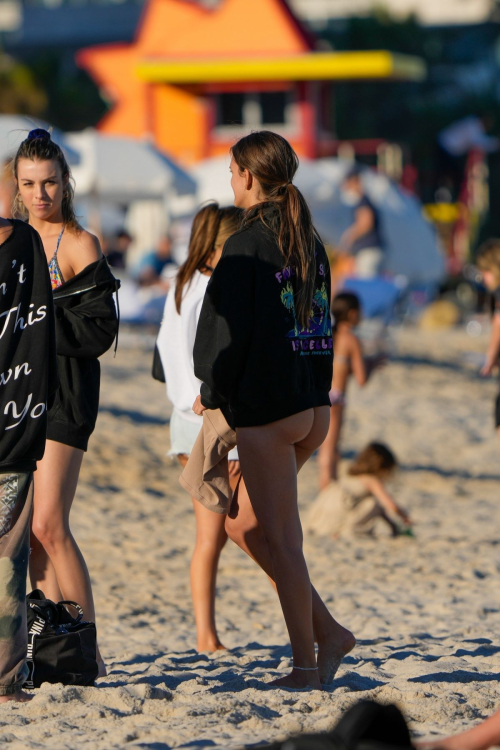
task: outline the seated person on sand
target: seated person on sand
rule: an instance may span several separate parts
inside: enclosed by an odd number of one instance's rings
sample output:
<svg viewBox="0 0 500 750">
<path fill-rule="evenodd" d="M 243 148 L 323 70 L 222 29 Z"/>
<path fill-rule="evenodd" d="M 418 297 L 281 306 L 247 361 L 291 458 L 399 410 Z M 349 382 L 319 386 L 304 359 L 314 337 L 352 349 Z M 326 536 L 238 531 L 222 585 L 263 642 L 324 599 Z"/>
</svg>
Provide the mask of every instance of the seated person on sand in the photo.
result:
<svg viewBox="0 0 500 750">
<path fill-rule="evenodd" d="M 456 735 L 432 742 L 418 743 L 417 747 L 422 750 L 486 750 L 491 747 L 496 747 L 500 746 L 500 709 L 495 714 L 471 729 Z"/>
<path fill-rule="evenodd" d="M 322 490 L 310 508 L 305 525 L 307 530 L 319 536 L 340 536 L 373 535 L 377 523 L 381 520 L 389 526 L 394 537 L 401 531 L 394 518 L 398 516 L 407 527 L 412 523 L 405 511 L 399 507 L 388 492 L 384 485 L 394 472 L 397 466 L 396 460 L 389 448 L 380 443 L 372 442 L 360 453 L 345 475 Z"/>
<path fill-rule="evenodd" d="M 148 287 L 153 286 L 158 286 L 164 288 L 167 292 L 170 287 L 170 282 L 166 275 L 166 267 L 170 267 L 174 274 L 177 267 L 172 257 L 172 239 L 167 235 L 161 238 L 156 249 L 146 254 L 141 260 L 137 274 L 137 279 L 140 286 Z"/>
<path fill-rule="evenodd" d="M 339 444 L 346 402 L 345 392 L 349 381 L 352 375 L 361 388 L 365 385 L 374 369 L 383 363 L 383 358 L 364 359 L 361 344 L 354 331 L 361 321 L 361 305 L 357 296 L 349 292 L 341 292 L 333 299 L 331 310 L 334 320 L 333 333 L 334 353 L 333 374 L 330 395 L 331 406 L 329 431 L 319 450 L 318 462 L 319 470 L 319 485 L 321 490 L 337 477 L 337 467 L 339 459 Z"/>
</svg>

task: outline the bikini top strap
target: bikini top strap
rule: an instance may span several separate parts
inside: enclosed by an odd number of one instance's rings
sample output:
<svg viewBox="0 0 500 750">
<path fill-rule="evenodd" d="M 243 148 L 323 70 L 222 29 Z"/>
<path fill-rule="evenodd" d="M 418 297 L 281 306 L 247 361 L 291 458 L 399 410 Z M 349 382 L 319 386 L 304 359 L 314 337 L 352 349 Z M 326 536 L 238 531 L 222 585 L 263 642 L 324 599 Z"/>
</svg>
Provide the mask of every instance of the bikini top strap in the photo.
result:
<svg viewBox="0 0 500 750">
<path fill-rule="evenodd" d="M 57 240 L 55 252 L 53 257 L 56 257 L 58 252 L 61 240 L 64 233 L 65 228 L 64 224 L 63 226 Z"/>
</svg>

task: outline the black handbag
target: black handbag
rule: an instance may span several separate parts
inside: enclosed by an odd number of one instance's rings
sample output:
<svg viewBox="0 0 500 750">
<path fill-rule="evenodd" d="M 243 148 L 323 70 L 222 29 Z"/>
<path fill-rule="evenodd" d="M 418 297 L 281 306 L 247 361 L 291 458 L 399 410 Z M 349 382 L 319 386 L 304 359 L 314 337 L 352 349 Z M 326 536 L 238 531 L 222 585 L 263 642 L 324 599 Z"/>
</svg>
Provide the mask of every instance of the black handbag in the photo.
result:
<svg viewBox="0 0 500 750">
<path fill-rule="evenodd" d="M 28 637 L 27 664 L 29 671 L 28 678 L 24 684 L 24 688 L 32 689 L 39 687 L 44 682 L 68 685 L 78 685 L 93 686 L 98 674 L 98 667 L 96 659 L 96 624 L 83 620 L 84 613 L 79 604 L 70 601 L 55 603 L 47 599 L 41 590 L 36 590 L 27 596 L 27 615 Z M 74 608 L 78 613 L 76 618 L 72 617 L 64 606 L 65 604 Z"/>
<path fill-rule="evenodd" d="M 157 343 L 155 343 L 152 368 L 152 378 L 161 382 L 165 384 L 166 380 L 163 367 Z"/>
</svg>

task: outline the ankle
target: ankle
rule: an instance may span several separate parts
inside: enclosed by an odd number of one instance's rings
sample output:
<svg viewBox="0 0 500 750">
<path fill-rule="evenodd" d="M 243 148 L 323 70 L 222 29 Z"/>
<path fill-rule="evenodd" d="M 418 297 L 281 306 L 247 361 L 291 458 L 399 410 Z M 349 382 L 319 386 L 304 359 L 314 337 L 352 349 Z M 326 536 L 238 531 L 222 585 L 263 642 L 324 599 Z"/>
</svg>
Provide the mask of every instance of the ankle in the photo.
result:
<svg viewBox="0 0 500 750">
<path fill-rule="evenodd" d="M 220 650 L 224 650 L 225 648 L 217 636 L 210 636 L 205 638 L 198 638 L 197 643 L 197 651 L 201 653 L 202 652 L 214 652 Z"/>
</svg>

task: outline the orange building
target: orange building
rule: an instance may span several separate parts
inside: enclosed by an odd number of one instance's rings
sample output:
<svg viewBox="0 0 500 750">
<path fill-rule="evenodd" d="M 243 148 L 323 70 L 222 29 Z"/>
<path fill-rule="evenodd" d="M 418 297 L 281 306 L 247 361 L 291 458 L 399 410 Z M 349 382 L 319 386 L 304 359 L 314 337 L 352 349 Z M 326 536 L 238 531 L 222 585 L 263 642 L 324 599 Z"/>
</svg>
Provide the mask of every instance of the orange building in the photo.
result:
<svg viewBox="0 0 500 750">
<path fill-rule="evenodd" d="M 134 42 L 89 48 L 79 53 L 77 62 L 91 74 L 112 102 L 112 107 L 98 126 L 103 133 L 151 139 L 157 147 L 168 152 L 186 165 L 227 152 L 238 137 L 252 129 L 270 128 L 284 135 L 300 155 L 312 158 L 331 152 L 332 129 L 329 125 L 331 82 L 336 80 L 375 79 L 418 80 L 425 76 L 425 66 L 419 59 L 380 51 L 357 53 L 314 52 L 315 41 L 294 17 L 285 0 L 222 0 L 211 10 L 192 0 L 148 0 Z"/>
</svg>

